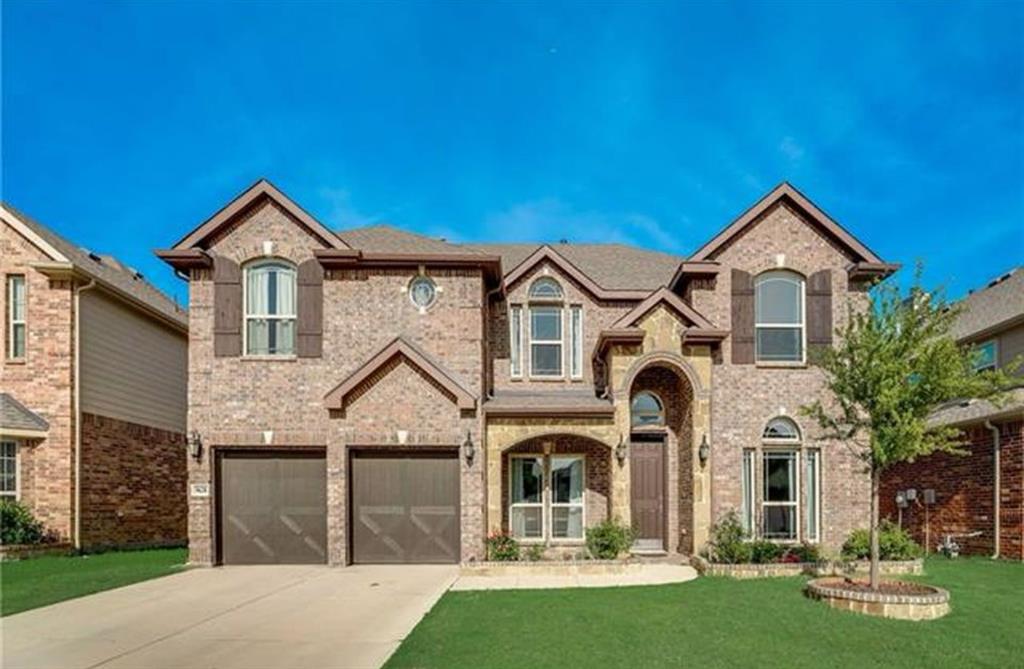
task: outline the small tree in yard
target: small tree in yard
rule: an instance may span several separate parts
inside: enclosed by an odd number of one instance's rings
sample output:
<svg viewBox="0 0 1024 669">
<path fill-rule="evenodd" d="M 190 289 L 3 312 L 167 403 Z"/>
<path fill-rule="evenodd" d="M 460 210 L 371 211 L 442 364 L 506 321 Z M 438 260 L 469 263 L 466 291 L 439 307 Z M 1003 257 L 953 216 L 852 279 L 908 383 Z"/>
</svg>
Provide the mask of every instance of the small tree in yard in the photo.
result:
<svg viewBox="0 0 1024 669">
<path fill-rule="evenodd" d="M 823 436 L 845 443 L 866 463 L 871 483 L 870 588 L 879 588 L 879 485 L 882 472 L 894 464 L 939 451 L 961 453 L 961 431 L 951 427 L 929 427 L 928 418 L 935 408 L 948 401 L 971 398 L 999 400 L 998 393 L 1012 385 L 1005 371 L 974 372 L 975 351 L 958 346 L 949 333 L 958 312 L 939 295 L 921 289 L 919 267 L 914 287 L 905 299 L 896 287 L 884 283 L 872 289 L 867 310 L 851 308 L 846 325 L 837 330 L 837 346 L 822 351 L 814 362 L 825 372 L 831 401 L 817 401 L 801 410 L 816 421 L 824 432 Z"/>
</svg>

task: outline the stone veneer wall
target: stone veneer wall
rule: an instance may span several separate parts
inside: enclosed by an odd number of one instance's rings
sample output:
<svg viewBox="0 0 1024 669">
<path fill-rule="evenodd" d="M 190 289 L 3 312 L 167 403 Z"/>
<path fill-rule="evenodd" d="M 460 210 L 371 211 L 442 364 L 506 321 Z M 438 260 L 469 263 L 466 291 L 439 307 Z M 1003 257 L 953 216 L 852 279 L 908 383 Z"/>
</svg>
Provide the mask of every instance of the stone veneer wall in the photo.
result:
<svg viewBox="0 0 1024 669">
<path fill-rule="evenodd" d="M 82 427 L 81 543 L 83 548 L 138 545 L 182 545 L 187 541 L 186 470 L 187 457 L 184 434 L 140 425 L 91 414 L 83 414 Z"/>
<path fill-rule="evenodd" d="M 193 270 L 190 283 L 189 429 L 200 432 L 208 451 L 201 462 L 189 462 L 189 482 L 212 483 L 211 449 L 239 446 L 263 448 L 325 447 L 327 456 L 329 561 L 333 564 L 347 563 L 347 459 L 349 446 L 400 447 L 399 430 L 408 432 L 407 446 L 459 446 L 468 435 L 479 445 L 482 441 L 480 414 L 460 413 L 451 399 L 406 363 L 395 365 L 374 387 L 361 389 L 347 410 L 329 416 L 322 401 L 326 394 L 398 335 L 406 337 L 430 355 L 473 394 L 483 395 L 483 279 L 479 270 L 424 269 L 443 290 L 436 304 L 423 314 L 412 305 L 405 290 L 417 269 L 343 270 L 328 272 L 324 282 L 323 356 L 318 358 L 279 358 L 213 357 L 213 285 L 209 270 Z M 212 242 L 211 251 L 241 263 L 263 257 L 263 241 L 273 242 L 273 256 L 299 264 L 323 245 L 275 204 L 265 203 L 249 212 Z M 461 458 L 462 559 L 483 556 L 483 456 L 469 465 Z M 214 559 L 212 497 L 189 498 L 189 530 L 191 562 L 210 565 Z"/>
<path fill-rule="evenodd" d="M 0 314 L 7 314 L 6 275 L 23 274 L 26 278 L 28 312 L 26 356 L 24 361 L 7 361 L 6 328 L 0 327 L 0 389 L 13 395 L 30 409 L 44 417 L 49 422 L 49 431 L 45 440 L 20 440 L 19 454 L 21 499 L 45 526 L 67 540 L 73 536 L 74 459 L 73 374 L 74 319 L 72 285 L 70 281 L 52 281 L 29 265 L 47 259 L 42 253 L 7 225 L 0 223 Z"/>
</svg>

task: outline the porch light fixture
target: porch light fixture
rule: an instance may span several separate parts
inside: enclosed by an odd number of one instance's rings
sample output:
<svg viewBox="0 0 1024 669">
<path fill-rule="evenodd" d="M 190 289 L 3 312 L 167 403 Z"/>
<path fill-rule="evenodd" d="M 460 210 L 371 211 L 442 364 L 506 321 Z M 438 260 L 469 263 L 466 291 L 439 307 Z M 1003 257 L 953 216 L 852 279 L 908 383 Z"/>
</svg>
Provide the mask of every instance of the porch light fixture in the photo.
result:
<svg viewBox="0 0 1024 669">
<path fill-rule="evenodd" d="M 475 446 L 472 440 L 470 432 L 467 430 L 466 437 L 462 445 L 462 449 L 467 465 L 471 465 L 475 455 Z"/>
<path fill-rule="evenodd" d="M 705 432 L 698 450 L 698 456 L 702 466 L 706 464 L 710 454 L 710 447 L 708 441 L 707 435 Z"/>
<path fill-rule="evenodd" d="M 197 462 L 201 460 L 202 452 L 202 444 L 200 435 L 198 431 L 194 430 L 189 433 L 187 440 L 187 446 L 189 455 Z"/>
<path fill-rule="evenodd" d="M 620 435 L 619 442 L 615 449 L 615 455 L 618 461 L 620 466 L 624 465 L 627 455 L 627 449 L 626 445 L 622 436 Z"/>
</svg>

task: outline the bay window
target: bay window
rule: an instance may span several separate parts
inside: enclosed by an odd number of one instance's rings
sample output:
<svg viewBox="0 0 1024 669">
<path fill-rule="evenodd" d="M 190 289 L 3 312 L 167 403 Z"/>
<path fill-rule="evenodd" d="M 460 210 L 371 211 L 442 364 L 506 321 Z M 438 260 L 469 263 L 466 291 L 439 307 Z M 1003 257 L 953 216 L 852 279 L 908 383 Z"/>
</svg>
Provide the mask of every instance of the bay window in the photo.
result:
<svg viewBox="0 0 1024 669">
<path fill-rule="evenodd" d="M 509 528 L 511 535 L 520 540 L 544 542 L 574 541 L 584 539 L 585 515 L 585 470 L 583 457 L 571 455 L 539 456 L 524 456 L 514 455 L 509 458 L 510 469 L 509 492 Z"/>
</svg>

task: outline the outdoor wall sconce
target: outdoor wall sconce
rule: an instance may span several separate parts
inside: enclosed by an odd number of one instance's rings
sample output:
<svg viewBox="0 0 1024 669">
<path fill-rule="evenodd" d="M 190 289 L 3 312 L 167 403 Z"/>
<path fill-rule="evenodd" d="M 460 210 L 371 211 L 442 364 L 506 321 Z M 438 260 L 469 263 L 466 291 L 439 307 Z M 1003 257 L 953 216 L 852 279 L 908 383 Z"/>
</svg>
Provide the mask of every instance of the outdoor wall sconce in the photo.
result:
<svg viewBox="0 0 1024 669">
<path fill-rule="evenodd" d="M 627 455 L 627 449 L 626 445 L 622 436 L 620 435 L 619 442 L 615 449 L 615 455 L 618 461 L 620 466 L 624 465 Z"/>
<path fill-rule="evenodd" d="M 187 440 L 187 446 L 189 455 L 197 462 L 201 460 L 202 454 L 202 444 L 200 434 L 195 429 L 189 433 Z"/>
<path fill-rule="evenodd" d="M 468 430 L 466 437 L 462 445 L 462 449 L 467 465 L 471 465 L 475 456 L 475 446 L 472 440 L 470 432 Z"/>
<path fill-rule="evenodd" d="M 706 464 L 710 454 L 710 448 L 706 432 L 702 437 L 702 441 L 698 449 L 698 456 L 702 467 Z"/>
</svg>

